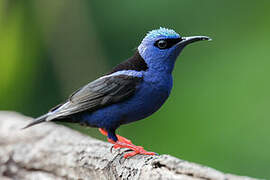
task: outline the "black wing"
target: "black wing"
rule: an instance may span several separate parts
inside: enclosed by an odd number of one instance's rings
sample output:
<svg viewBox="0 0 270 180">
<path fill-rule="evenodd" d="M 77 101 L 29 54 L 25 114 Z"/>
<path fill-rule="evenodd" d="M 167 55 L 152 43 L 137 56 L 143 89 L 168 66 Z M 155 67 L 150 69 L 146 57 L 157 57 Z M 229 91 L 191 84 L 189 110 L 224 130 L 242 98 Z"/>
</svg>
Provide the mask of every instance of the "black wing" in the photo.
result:
<svg viewBox="0 0 270 180">
<path fill-rule="evenodd" d="M 88 84 L 71 95 L 67 102 L 54 108 L 50 111 L 46 120 L 47 121 L 68 116 L 77 113 L 87 110 L 89 111 L 93 111 L 97 109 L 111 104 L 120 102 L 126 99 L 134 94 L 136 89 L 137 85 L 141 82 L 142 78 L 125 75 L 118 75 L 116 76 L 105 76 L 98 79 Z"/>
</svg>

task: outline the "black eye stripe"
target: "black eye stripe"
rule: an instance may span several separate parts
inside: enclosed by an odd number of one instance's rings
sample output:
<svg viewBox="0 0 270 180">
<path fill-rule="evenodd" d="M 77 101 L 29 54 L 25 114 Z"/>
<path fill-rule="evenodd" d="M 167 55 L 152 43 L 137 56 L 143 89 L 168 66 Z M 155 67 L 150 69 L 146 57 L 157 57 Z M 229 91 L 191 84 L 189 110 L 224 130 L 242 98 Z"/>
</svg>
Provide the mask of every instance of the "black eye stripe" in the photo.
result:
<svg viewBox="0 0 270 180">
<path fill-rule="evenodd" d="M 167 49 L 172 47 L 172 46 L 176 44 L 182 40 L 181 38 L 173 38 L 169 39 L 161 39 L 157 41 L 156 41 L 154 45 L 157 47 L 158 47 L 158 42 L 162 40 L 166 41 L 167 43 L 167 44 L 166 48 L 163 49 Z"/>
</svg>

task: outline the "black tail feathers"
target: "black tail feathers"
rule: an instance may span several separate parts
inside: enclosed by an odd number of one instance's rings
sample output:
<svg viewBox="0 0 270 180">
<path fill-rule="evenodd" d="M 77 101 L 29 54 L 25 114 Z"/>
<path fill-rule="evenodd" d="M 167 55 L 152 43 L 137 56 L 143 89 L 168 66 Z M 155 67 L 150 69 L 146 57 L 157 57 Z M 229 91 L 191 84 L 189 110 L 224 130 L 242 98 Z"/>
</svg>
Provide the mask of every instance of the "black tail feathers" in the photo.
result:
<svg viewBox="0 0 270 180">
<path fill-rule="evenodd" d="M 44 115 L 43 115 L 37 118 L 32 122 L 27 125 L 23 128 L 21 129 L 25 129 L 35 125 L 46 121 L 46 118 L 49 116 L 46 114 Z"/>
</svg>

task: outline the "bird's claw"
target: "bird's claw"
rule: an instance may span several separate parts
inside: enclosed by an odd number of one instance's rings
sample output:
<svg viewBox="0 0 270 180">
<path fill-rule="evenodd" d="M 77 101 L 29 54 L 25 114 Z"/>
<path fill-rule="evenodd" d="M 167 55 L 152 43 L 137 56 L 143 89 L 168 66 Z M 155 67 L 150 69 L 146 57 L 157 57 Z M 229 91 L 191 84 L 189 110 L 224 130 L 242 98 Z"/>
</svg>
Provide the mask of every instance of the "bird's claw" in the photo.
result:
<svg viewBox="0 0 270 180">
<path fill-rule="evenodd" d="M 131 143 L 131 141 L 128 142 L 130 142 L 129 144 L 122 142 L 118 141 L 111 147 L 114 149 L 123 148 L 127 148 L 133 152 L 127 153 L 124 155 L 124 158 L 128 158 L 134 156 L 138 154 L 147 155 L 157 155 L 157 153 L 153 152 L 149 152 L 145 150 L 142 146 L 137 146 Z"/>
<path fill-rule="evenodd" d="M 127 152 L 124 156 L 124 158 L 128 158 L 134 156 L 138 154 L 147 155 L 157 155 L 157 153 L 153 152 L 149 152 L 144 150 L 144 149 L 141 151 L 135 151 L 128 153 Z"/>
<path fill-rule="evenodd" d="M 157 153 L 153 152 L 149 152 L 145 150 L 142 146 L 137 146 L 131 143 L 133 142 L 119 135 L 116 135 L 118 140 L 116 142 L 111 139 L 108 138 L 108 141 L 113 144 L 114 144 L 110 149 L 111 154 L 113 149 L 126 148 L 133 152 L 130 152 L 125 154 L 124 157 L 125 158 L 131 157 L 137 155 L 137 154 L 148 155 L 158 155 Z M 106 136 L 108 135 L 107 131 L 101 128 L 99 130 L 102 134 Z"/>
</svg>

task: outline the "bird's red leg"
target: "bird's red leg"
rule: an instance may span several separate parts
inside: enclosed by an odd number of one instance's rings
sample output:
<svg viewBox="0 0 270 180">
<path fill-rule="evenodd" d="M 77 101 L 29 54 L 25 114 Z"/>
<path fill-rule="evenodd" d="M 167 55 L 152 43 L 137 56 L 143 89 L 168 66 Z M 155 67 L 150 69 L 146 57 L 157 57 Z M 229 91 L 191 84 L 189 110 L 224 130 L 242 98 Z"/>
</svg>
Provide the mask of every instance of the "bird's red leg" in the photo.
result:
<svg viewBox="0 0 270 180">
<path fill-rule="evenodd" d="M 143 147 L 134 145 L 131 141 L 119 135 L 116 135 L 118 139 L 116 142 L 108 138 L 108 141 L 113 144 L 114 144 L 113 148 L 127 148 L 133 150 L 133 152 L 125 154 L 124 157 L 125 158 L 131 157 L 137 154 L 152 155 L 156 155 L 156 153 L 152 152 L 147 152 Z M 100 133 L 106 136 L 108 135 L 107 131 L 101 128 L 99 128 Z"/>
</svg>

